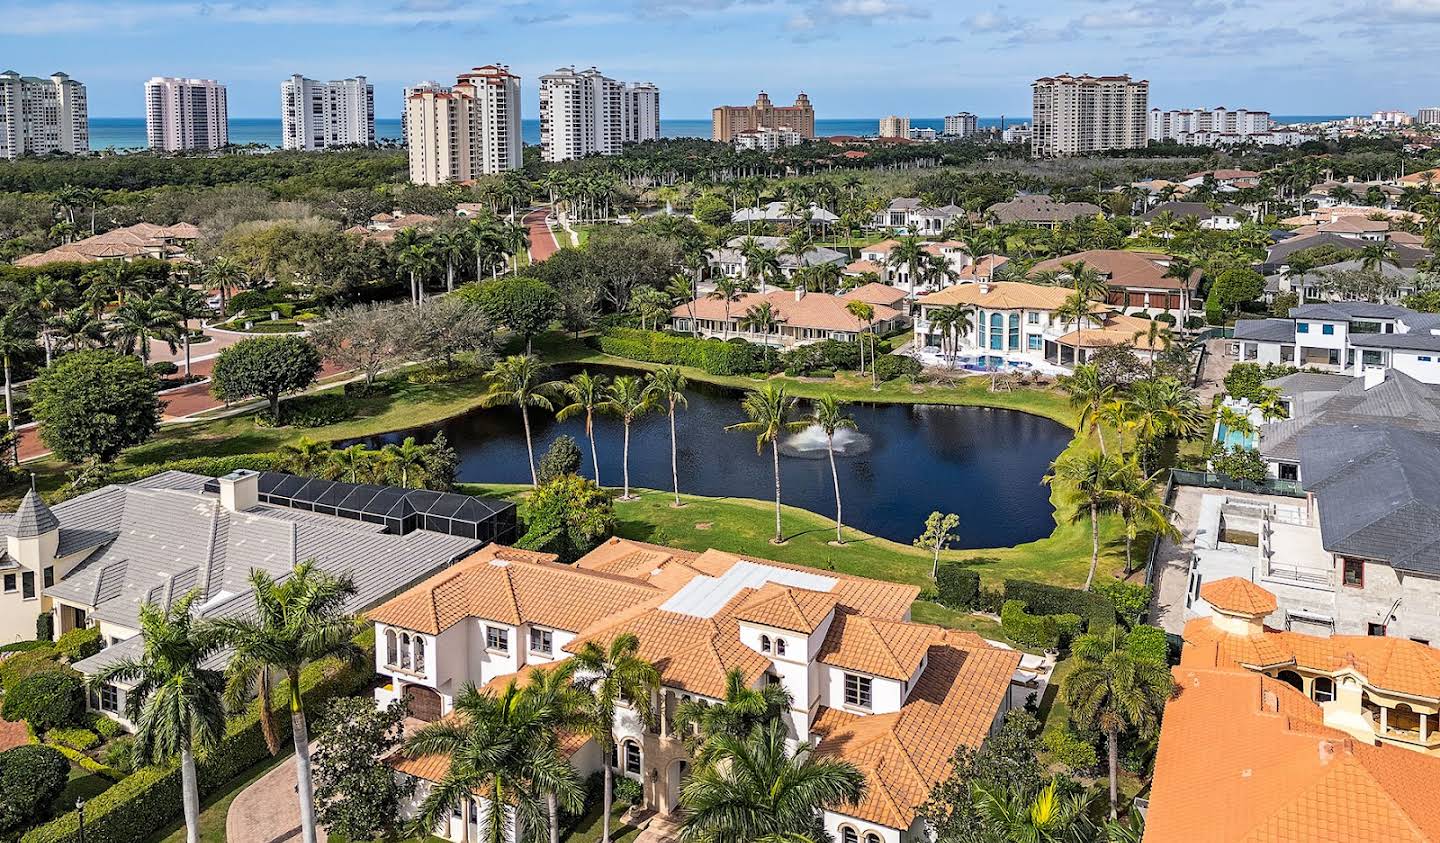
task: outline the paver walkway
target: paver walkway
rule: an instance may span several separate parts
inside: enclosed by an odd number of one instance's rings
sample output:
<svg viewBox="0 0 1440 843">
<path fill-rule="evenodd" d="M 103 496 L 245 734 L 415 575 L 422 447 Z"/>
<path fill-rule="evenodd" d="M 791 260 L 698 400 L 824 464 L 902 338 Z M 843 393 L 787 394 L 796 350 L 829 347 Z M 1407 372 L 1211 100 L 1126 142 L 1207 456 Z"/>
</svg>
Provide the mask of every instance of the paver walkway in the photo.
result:
<svg viewBox="0 0 1440 843">
<path fill-rule="evenodd" d="M 296 790 L 298 778 L 294 758 L 290 757 L 268 772 L 234 798 L 226 815 L 226 843 L 284 843 L 301 839 L 300 819 Z M 317 840 L 323 843 L 328 839 L 325 830 L 317 827 Z"/>
</svg>

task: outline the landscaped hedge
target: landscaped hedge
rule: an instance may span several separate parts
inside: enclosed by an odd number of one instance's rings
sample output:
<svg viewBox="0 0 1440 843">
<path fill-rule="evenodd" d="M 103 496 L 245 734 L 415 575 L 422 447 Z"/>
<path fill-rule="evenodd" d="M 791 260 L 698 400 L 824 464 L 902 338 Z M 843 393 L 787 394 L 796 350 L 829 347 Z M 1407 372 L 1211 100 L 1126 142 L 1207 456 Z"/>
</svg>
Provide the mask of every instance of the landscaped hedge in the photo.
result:
<svg viewBox="0 0 1440 843">
<path fill-rule="evenodd" d="M 699 339 L 656 331 L 650 331 L 628 328 L 610 328 L 597 337 L 598 347 L 607 354 L 647 362 L 690 366 L 714 375 L 743 375 L 767 370 L 765 349 L 743 340 Z"/>
<path fill-rule="evenodd" d="M 1055 649 L 1071 640 L 1080 631 L 1081 619 L 1079 615 L 1070 613 L 1040 615 L 1027 612 L 1025 603 L 1011 598 L 1004 603 L 1001 613 L 1001 628 L 1015 641 L 1021 644 L 1049 649 Z"/>
<path fill-rule="evenodd" d="M 977 608 L 980 591 L 980 574 L 971 568 L 952 563 L 940 566 L 937 575 L 938 602 L 949 608 L 959 610 L 972 610 Z"/>
<path fill-rule="evenodd" d="M 1054 615 L 1070 613 L 1079 615 L 1082 621 L 1082 631 L 1095 633 L 1108 631 L 1116 625 L 1116 614 L 1114 606 L 1104 595 L 1058 586 L 1028 581 L 1007 579 L 1004 585 L 1004 596 L 1006 600 L 1020 600 L 1030 613 L 1041 615 Z"/>
<path fill-rule="evenodd" d="M 130 843 L 147 839 L 182 812 L 179 764 L 143 767 L 86 803 L 84 843 Z M 222 742 L 196 759 L 200 797 L 227 788 L 240 774 L 269 755 L 254 704 L 246 712 L 231 719 Z M 364 651 L 355 666 L 329 660 L 307 667 L 302 677 L 306 706 L 312 710 L 331 697 L 356 693 L 366 687 L 373 677 L 373 632 L 363 636 Z M 79 843 L 78 814 L 72 811 L 24 834 L 21 843 Z M 283 741 L 288 739 L 288 706 L 282 700 L 276 711 L 275 723 Z"/>
</svg>

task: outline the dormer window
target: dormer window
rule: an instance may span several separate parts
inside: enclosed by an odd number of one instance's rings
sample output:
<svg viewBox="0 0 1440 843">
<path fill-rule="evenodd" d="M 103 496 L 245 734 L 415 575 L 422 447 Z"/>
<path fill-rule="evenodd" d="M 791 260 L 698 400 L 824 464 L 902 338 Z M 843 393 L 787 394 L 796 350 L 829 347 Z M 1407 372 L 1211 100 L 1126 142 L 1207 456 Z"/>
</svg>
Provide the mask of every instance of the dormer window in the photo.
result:
<svg viewBox="0 0 1440 843">
<path fill-rule="evenodd" d="M 761 651 L 764 653 L 768 653 L 772 652 L 772 645 L 770 637 L 767 635 L 762 635 L 760 640 L 761 642 Z"/>
</svg>

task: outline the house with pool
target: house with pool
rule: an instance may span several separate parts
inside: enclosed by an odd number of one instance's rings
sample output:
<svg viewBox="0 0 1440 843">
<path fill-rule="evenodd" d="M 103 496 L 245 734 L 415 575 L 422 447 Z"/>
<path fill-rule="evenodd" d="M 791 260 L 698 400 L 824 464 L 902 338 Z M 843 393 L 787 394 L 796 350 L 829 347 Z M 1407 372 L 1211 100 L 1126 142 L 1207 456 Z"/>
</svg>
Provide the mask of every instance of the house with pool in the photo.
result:
<svg viewBox="0 0 1440 843">
<path fill-rule="evenodd" d="M 910 622 L 910 607 L 918 588 L 710 550 L 698 553 L 612 537 L 573 565 L 557 564 L 555 557 L 492 544 L 374 609 L 369 616 L 376 629 L 376 669 L 386 683 L 375 692 L 378 704 L 405 699 L 413 718 L 431 722 L 446 717 L 466 685 L 495 690 L 562 663 L 591 641 L 603 647 L 623 633 L 636 636 L 640 657 L 655 665 L 661 679 L 646 720 L 631 703 L 617 706 L 612 746 L 600 746 L 588 735 L 565 735 L 561 745 L 581 777 L 605 768 L 642 785 L 645 840 L 675 840 L 680 819 L 680 793 L 694 763 L 673 719 L 683 701 L 720 702 L 725 696 L 729 674 L 737 671 L 749 687 L 778 683 L 790 691 L 792 706 L 782 717 L 792 742 L 813 742 L 815 754 L 848 760 L 863 773 L 868 788 L 861 800 L 822 811 L 823 826 L 835 840 L 850 843 L 914 843 L 928 839 L 919 811 L 934 786 L 948 776 L 958 746 L 979 747 L 1023 698 L 1012 690 L 1024 677 L 1022 654 L 970 633 Z M 476 840 L 492 805 L 477 794 L 434 831 L 447 840 Z M 416 801 L 447 774 L 450 758 L 429 756 L 391 762 L 418 782 Z"/>
<path fill-rule="evenodd" d="M 1030 368 L 1046 371 L 1068 370 L 1105 346 L 1129 343 L 1142 358 L 1150 358 L 1162 349 L 1158 340 L 1153 347 L 1146 334 L 1150 320 L 1124 315 L 1112 306 L 1095 301 L 1089 316 L 1077 323 L 1055 315 L 1074 292 L 1069 288 L 1028 283 L 982 281 L 972 284 L 955 285 L 920 298 L 915 323 L 915 354 L 929 365 L 952 365 L 976 370 Z M 937 310 L 960 307 L 966 315 L 969 329 L 958 336 L 953 361 L 933 318 Z"/>
</svg>

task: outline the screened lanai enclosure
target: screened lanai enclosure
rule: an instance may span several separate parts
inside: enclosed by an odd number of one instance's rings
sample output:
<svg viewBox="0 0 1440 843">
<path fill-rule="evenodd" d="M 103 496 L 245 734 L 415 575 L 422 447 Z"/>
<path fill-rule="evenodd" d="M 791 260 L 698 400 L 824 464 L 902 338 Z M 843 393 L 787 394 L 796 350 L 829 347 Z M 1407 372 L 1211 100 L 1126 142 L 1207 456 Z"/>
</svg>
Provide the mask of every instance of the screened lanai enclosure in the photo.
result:
<svg viewBox="0 0 1440 843">
<path fill-rule="evenodd" d="M 258 480 L 258 498 L 261 503 L 345 518 L 382 526 L 387 534 L 404 535 L 416 530 L 424 530 L 488 542 L 511 543 L 517 538 L 516 508 L 513 503 L 461 494 L 372 484 L 359 484 L 299 476 L 273 471 L 261 471 Z M 207 493 L 219 493 L 219 480 L 210 480 L 203 487 Z"/>
</svg>

